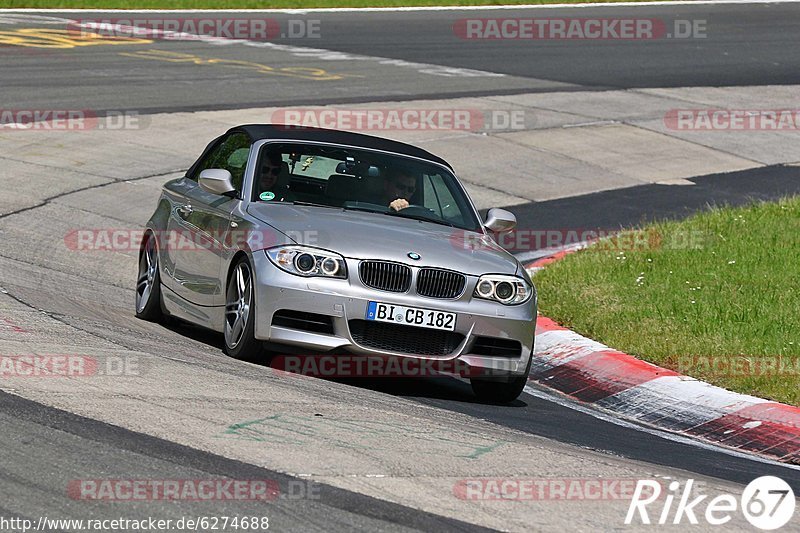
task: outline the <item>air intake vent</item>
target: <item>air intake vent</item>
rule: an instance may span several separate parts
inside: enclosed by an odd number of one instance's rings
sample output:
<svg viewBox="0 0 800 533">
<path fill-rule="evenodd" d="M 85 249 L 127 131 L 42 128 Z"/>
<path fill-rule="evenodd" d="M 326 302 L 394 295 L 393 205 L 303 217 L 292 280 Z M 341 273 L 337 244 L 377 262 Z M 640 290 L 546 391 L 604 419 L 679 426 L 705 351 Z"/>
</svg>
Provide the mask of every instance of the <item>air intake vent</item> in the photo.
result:
<svg viewBox="0 0 800 533">
<path fill-rule="evenodd" d="M 349 325 L 352 337 L 355 342 L 363 347 L 411 355 L 432 356 L 445 356 L 454 352 L 463 341 L 465 337 L 460 333 L 417 328 L 410 326 L 360 320 L 350 320 Z"/>
<path fill-rule="evenodd" d="M 423 296 L 437 298 L 456 298 L 463 292 L 466 281 L 465 275 L 459 273 L 445 270 L 428 268 L 421 268 L 417 277 L 417 293 Z"/>
<path fill-rule="evenodd" d="M 522 352 L 521 342 L 513 340 L 489 337 L 477 337 L 470 352 L 471 354 L 502 357 L 520 357 Z"/>
<path fill-rule="evenodd" d="M 274 313 L 271 325 L 316 333 L 334 335 L 333 325 L 331 316 L 312 313 L 308 313 L 289 310 L 279 310 Z"/>
<path fill-rule="evenodd" d="M 411 270 L 408 266 L 396 263 L 381 261 L 362 261 L 359 266 L 359 274 L 362 282 L 369 287 L 381 290 L 395 292 L 405 292 L 409 289 L 411 282 Z"/>
</svg>

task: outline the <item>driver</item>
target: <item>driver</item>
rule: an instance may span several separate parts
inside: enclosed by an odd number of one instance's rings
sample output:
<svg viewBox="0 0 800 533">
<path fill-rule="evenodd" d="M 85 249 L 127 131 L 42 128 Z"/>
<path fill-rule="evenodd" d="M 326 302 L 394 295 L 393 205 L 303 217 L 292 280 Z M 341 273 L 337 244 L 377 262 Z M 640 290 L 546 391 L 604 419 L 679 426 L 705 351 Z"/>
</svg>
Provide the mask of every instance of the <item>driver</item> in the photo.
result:
<svg viewBox="0 0 800 533">
<path fill-rule="evenodd" d="M 416 191 L 417 183 L 417 179 L 412 173 L 405 169 L 399 169 L 391 172 L 384 182 L 384 194 L 385 202 L 392 211 L 399 211 L 408 207 L 410 203 L 408 199 L 412 197 Z"/>
</svg>

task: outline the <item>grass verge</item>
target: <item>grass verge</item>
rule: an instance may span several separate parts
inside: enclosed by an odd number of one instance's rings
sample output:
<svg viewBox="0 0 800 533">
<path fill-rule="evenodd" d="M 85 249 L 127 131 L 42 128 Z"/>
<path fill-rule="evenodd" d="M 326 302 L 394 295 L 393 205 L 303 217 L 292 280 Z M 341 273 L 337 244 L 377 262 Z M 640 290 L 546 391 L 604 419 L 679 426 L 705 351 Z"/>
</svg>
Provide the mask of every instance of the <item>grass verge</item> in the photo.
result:
<svg viewBox="0 0 800 533">
<path fill-rule="evenodd" d="M 679 222 L 656 223 L 599 243 L 547 267 L 536 276 L 542 314 L 588 337 L 651 362 L 736 391 L 800 406 L 800 196 L 773 203 L 761 203 L 739 208 L 715 208 Z"/>
<path fill-rule="evenodd" d="M 215 10 L 238 9 L 280 9 L 287 8 L 296 9 L 323 8 L 396 7 L 445 6 L 505 5 L 576 3 L 590 3 L 594 0 L 510 0 L 506 1 L 496 0 L 273 0 L 269 2 L 254 0 L 133 0 L 123 3 L 118 0 L 0 0 L 0 8 L 37 8 L 70 9 L 204 9 Z M 642 0 L 601 0 L 619 2 L 638 1 Z"/>
</svg>

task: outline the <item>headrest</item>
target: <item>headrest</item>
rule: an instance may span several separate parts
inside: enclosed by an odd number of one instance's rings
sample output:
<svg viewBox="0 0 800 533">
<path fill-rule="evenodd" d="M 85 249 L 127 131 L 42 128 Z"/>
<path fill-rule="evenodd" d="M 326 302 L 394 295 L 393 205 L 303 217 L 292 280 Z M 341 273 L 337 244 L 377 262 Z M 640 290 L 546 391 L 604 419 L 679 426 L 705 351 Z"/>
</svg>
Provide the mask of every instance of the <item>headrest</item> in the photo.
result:
<svg viewBox="0 0 800 533">
<path fill-rule="evenodd" d="M 353 176 L 338 174 L 334 174 L 329 177 L 327 184 L 326 191 L 327 197 L 343 200 L 348 200 L 353 201 L 358 199 L 360 195 L 359 193 L 363 188 L 363 180 Z"/>
</svg>

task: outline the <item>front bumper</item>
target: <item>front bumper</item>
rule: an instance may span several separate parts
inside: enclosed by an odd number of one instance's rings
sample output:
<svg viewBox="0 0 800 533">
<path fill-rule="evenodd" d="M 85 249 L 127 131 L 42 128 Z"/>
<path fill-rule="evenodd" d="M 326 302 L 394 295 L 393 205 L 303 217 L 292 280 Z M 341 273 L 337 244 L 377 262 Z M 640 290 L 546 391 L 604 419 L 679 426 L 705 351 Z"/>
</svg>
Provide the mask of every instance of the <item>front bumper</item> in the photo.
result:
<svg viewBox="0 0 800 533">
<path fill-rule="evenodd" d="M 533 351 L 536 313 L 536 296 L 524 304 L 513 306 L 471 298 L 477 278 L 469 275 L 464 293 L 457 299 L 426 298 L 413 293 L 413 288 L 407 293 L 398 293 L 376 290 L 362 284 L 358 274 L 358 260 L 346 259 L 350 279 L 307 278 L 287 273 L 274 265 L 263 252 L 255 252 L 252 257 L 255 273 L 255 337 L 260 340 L 292 347 L 314 353 L 339 351 L 362 355 L 413 357 L 428 360 L 447 360 L 458 359 L 470 367 L 490 370 L 510 376 L 524 374 Z M 446 354 L 432 355 L 383 350 L 359 344 L 354 338 L 349 321 L 365 319 L 367 308 L 370 301 L 457 313 L 455 332 L 464 337 L 455 349 Z M 272 325 L 274 312 L 286 310 L 330 316 L 333 328 L 332 334 L 324 334 L 286 327 Z M 517 356 L 495 356 L 473 353 L 478 338 L 501 339 L 520 342 L 521 348 Z M 416 335 L 423 336 L 432 330 L 416 327 L 411 331 Z"/>
</svg>

